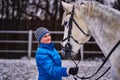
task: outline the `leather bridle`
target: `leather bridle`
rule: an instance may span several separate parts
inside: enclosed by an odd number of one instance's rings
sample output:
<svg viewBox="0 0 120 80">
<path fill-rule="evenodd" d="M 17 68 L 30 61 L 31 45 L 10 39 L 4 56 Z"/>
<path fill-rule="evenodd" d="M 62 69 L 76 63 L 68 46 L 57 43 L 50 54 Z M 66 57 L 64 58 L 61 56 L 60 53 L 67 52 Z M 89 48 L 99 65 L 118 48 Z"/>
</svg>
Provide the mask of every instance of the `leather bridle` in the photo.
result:
<svg viewBox="0 0 120 80">
<path fill-rule="evenodd" d="M 72 33 L 72 29 L 73 25 L 72 27 L 73 23 L 77 26 L 77 27 L 85 36 L 89 37 L 90 36 L 87 32 L 86 34 L 77 23 L 75 20 L 73 14 L 74 16 L 74 4 L 72 10 L 70 13 L 67 14 L 71 14 L 70 18 L 68 22 L 68 25 L 64 27 L 68 27 L 68 36 L 65 38 L 64 38 L 62 42 L 66 41 L 67 39 L 68 41 L 63 48 L 64 51 L 67 52 L 71 52 L 75 53 L 76 52 L 72 51 L 72 45 L 70 43 L 70 39 L 74 39 L 72 40 L 77 43 L 79 45 L 81 45 L 85 43 L 80 43 L 71 35 Z"/>
</svg>

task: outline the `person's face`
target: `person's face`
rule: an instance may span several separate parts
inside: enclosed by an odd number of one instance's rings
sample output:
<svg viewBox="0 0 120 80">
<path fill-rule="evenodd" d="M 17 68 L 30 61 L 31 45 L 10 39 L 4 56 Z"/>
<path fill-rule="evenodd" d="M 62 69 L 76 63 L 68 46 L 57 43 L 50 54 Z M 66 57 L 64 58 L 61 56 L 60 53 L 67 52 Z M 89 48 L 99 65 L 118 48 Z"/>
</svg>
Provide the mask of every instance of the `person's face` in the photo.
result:
<svg viewBox="0 0 120 80">
<path fill-rule="evenodd" d="M 51 36 L 48 32 L 47 34 L 45 34 L 42 38 L 40 42 L 43 43 L 47 43 L 45 44 L 51 43 Z"/>
</svg>

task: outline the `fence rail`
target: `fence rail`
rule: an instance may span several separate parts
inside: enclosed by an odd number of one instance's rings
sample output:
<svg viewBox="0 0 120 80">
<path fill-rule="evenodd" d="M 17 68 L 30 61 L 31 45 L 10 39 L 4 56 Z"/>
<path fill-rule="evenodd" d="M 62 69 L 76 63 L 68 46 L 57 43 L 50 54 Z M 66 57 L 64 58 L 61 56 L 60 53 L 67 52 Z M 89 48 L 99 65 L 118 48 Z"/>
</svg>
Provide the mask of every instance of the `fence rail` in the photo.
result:
<svg viewBox="0 0 120 80">
<path fill-rule="evenodd" d="M 32 36 L 34 33 L 34 31 L 30 30 L 28 31 L 0 31 L 0 36 L 2 34 L 6 35 L 11 34 L 19 34 L 19 35 L 23 34 L 27 34 L 28 38 L 28 40 L 4 40 L 0 39 L 0 44 L 3 43 L 1 44 L 8 43 L 12 43 L 10 44 L 18 43 L 16 44 L 22 43 L 23 44 L 27 44 L 27 48 L 28 46 L 27 50 L 4 50 L 0 49 L 0 53 L 5 52 L 6 53 L 10 52 L 8 53 L 14 53 L 12 52 L 17 53 L 27 53 L 28 58 L 31 58 L 31 55 L 33 51 L 35 54 L 35 50 L 32 49 L 32 44 L 37 44 L 38 42 L 34 40 L 33 41 L 33 36 Z M 84 58 L 84 53 L 88 54 L 92 53 L 93 54 L 99 53 L 100 54 L 103 52 L 99 51 L 85 51 L 84 48 L 84 44 L 80 50 L 81 56 L 82 61 Z M 51 34 L 59 34 L 63 35 L 63 31 L 50 31 Z M 89 41 L 85 44 L 96 44 L 96 42 L 94 41 Z M 62 42 L 59 40 L 55 41 L 51 41 L 56 44 L 56 43 L 59 44 Z M 60 51 L 59 49 L 58 51 Z"/>
</svg>

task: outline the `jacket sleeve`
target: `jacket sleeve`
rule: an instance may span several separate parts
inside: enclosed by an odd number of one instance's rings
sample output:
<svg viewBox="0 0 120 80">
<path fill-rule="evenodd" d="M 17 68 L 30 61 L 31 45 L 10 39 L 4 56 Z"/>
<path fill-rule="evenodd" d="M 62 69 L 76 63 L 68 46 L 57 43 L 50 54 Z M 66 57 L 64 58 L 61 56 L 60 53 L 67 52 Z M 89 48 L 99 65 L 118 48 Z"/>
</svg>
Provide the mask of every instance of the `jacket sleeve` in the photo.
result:
<svg viewBox="0 0 120 80">
<path fill-rule="evenodd" d="M 59 67 L 54 65 L 54 63 L 50 57 L 50 56 L 44 53 L 44 51 L 43 51 L 41 52 L 40 53 L 40 54 L 36 56 L 36 61 L 38 66 L 41 66 L 46 72 L 47 73 L 51 76 L 57 76 L 58 75 L 62 77 L 62 76 L 66 77 L 64 76 L 68 76 L 67 73 L 67 68 L 63 67 Z"/>
</svg>

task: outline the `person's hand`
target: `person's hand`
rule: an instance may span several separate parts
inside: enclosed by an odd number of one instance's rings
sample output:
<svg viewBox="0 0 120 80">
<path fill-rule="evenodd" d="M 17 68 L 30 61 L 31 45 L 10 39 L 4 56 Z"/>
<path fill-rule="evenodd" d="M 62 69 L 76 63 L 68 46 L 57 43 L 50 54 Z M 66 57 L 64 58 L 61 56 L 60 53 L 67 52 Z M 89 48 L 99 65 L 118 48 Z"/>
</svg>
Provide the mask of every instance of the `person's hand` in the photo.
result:
<svg viewBox="0 0 120 80">
<path fill-rule="evenodd" d="M 78 73 L 78 69 L 80 68 L 77 67 L 71 67 L 68 72 L 69 72 L 70 75 L 76 75 Z"/>
</svg>

